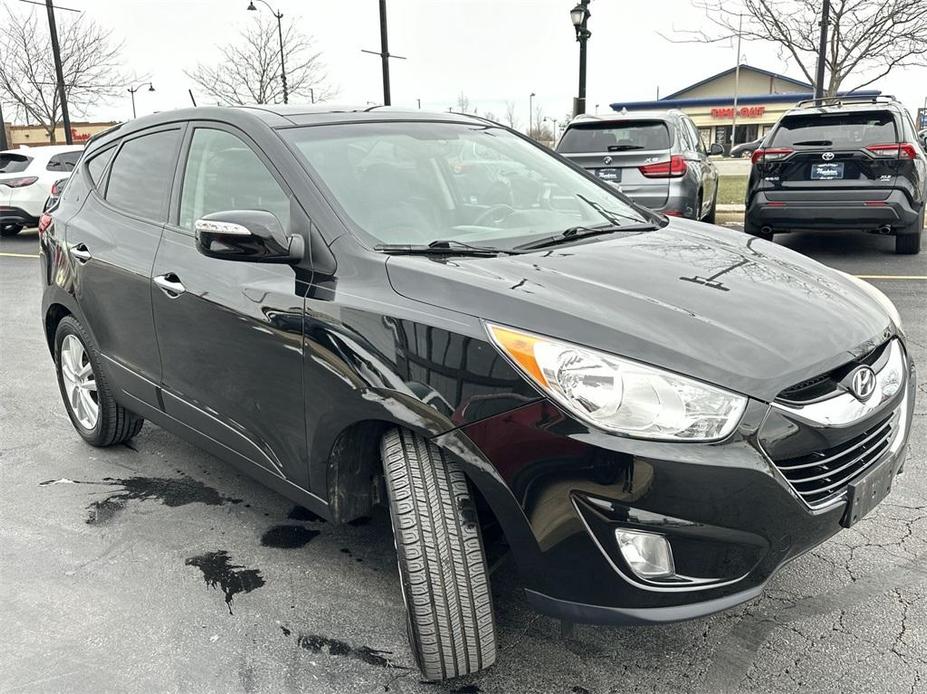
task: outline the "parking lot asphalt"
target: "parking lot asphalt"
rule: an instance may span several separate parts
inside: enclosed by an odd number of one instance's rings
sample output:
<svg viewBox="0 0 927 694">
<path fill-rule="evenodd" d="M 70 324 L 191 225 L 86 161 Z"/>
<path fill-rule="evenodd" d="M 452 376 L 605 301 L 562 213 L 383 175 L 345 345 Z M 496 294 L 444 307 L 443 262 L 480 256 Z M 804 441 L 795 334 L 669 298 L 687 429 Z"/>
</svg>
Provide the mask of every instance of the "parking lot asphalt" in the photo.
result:
<svg viewBox="0 0 927 694">
<path fill-rule="evenodd" d="M 421 683 L 407 647 L 402 603 L 388 518 L 380 513 L 367 522 L 337 527 L 324 523 L 216 459 L 149 423 L 129 445 L 104 450 L 87 447 L 73 430 L 62 407 L 42 329 L 35 232 L 0 241 L 0 628 L 0 692 L 88 691 L 399 692 L 562 692 L 572 694 L 615 692 L 917 692 L 927 690 L 927 255 L 894 257 L 892 239 L 854 234 L 794 235 L 777 241 L 846 271 L 866 277 L 895 301 L 904 321 L 921 376 L 908 461 L 890 496 L 867 518 L 785 567 L 770 581 L 763 597 L 714 617 L 659 627 L 615 628 L 577 626 L 571 639 L 561 638 L 558 622 L 531 612 L 521 594 L 515 569 L 507 561 L 492 577 L 500 645 L 498 663 L 485 674 L 445 684 Z"/>
</svg>

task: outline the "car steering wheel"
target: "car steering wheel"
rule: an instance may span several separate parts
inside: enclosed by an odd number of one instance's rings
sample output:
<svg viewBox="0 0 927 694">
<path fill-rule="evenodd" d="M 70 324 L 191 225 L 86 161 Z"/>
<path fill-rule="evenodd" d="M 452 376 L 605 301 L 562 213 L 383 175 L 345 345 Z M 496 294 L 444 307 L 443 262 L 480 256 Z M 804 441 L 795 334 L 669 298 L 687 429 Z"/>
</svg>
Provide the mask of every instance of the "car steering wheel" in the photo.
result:
<svg viewBox="0 0 927 694">
<path fill-rule="evenodd" d="M 515 213 L 515 209 L 510 205 L 503 203 L 492 205 L 478 216 L 472 223 L 476 226 L 483 226 L 487 222 L 491 222 L 497 225 Z"/>
</svg>

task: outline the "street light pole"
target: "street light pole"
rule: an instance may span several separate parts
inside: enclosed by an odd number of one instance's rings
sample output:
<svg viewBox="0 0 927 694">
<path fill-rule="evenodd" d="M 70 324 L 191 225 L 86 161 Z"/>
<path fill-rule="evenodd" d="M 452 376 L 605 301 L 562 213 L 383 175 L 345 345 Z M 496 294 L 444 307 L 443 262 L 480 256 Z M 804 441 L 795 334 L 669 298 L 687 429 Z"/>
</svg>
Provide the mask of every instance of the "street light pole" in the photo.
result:
<svg viewBox="0 0 927 694">
<path fill-rule="evenodd" d="M 818 99 L 822 98 L 824 94 L 824 90 L 823 85 L 824 81 L 829 18 L 830 6 L 830 0 L 823 0 L 822 14 L 820 26 L 820 34 L 818 58 L 814 97 Z"/>
<path fill-rule="evenodd" d="M 590 14 L 588 7 L 590 0 L 581 0 L 571 11 L 571 19 L 576 32 L 576 38 L 580 45 L 579 54 L 579 74 L 578 95 L 574 101 L 573 116 L 577 116 L 585 112 L 586 86 L 586 70 L 587 42 L 591 35 L 587 28 L 587 24 Z"/>
<path fill-rule="evenodd" d="M 529 96 L 529 113 L 528 136 L 532 138 L 532 130 L 533 108 L 533 98 L 537 95 L 532 91 Z"/>
<path fill-rule="evenodd" d="M 142 87 L 146 85 L 149 87 L 148 92 L 152 92 L 156 91 L 151 82 L 145 82 L 135 86 L 131 87 L 126 90 L 131 94 L 132 112 L 132 116 L 134 120 L 138 116 L 136 116 L 135 93 Z"/>
<path fill-rule="evenodd" d="M 283 97 L 283 103 L 288 105 L 288 91 L 285 67 L 284 44 L 282 29 L 282 20 L 283 16 L 282 12 L 277 11 L 272 8 L 266 0 L 259 0 L 268 8 L 277 20 L 278 26 L 278 36 L 280 55 L 281 77 L 281 81 Z M 249 11 L 258 11 L 252 0 L 246 9 Z"/>
<path fill-rule="evenodd" d="M 743 16 L 741 13 L 739 17 L 736 57 L 734 93 L 733 98 L 732 126 L 731 141 L 731 149 L 736 145 L 736 133 L 739 87 L 739 82 L 741 58 L 742 24 Z"/>
<path fill-rule="evenodd" d="M 380 27 L 381 49 L 379 52 L 363 49 L 362 52 L 380 56 L 382 69 L 383 91 L 384 100 L 383 104 L 387 106 L 391 105 L 390 77 L 389 72 L 389 59 L 393 58 L 405 60 L 404 56 L 394 55 L 390 55 L 388 48 L 388 33 L 386 0 L 379 0 L 379 13 Z"/>
<path fill-rule="evenodd" d="M 62 112 L 62 118 L 66 144 L 73 144 L 69 114 L 67 105 L 66 92 L 55 17 L 53 0 L 46 0 L 46 6 L 57 81 L 58 94 Z M 51 138 L 54 139 L 55 122 L 50 125 L 52 129 Z"/>
</svg>

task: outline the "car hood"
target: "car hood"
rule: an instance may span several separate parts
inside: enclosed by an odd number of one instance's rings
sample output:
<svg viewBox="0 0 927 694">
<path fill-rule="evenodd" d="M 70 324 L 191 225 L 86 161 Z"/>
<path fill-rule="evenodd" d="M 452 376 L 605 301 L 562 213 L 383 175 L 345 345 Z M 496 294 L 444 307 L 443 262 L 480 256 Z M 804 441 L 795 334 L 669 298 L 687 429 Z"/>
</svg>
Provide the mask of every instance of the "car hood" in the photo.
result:
<svg viewBox="0 0 927 694">
<path fill-rule="evenodd" d="M 768 402 L 782 390 L 858 357 L 884 341 L 895 329 L 885 308 L 854 280 L 798 253 L 745 234 L 686 220 L 674 220 L 658 231 L 600 237 L 594 241 L 521 255 L 486 258 L 391 256 L 386 266 L 393 289 L 405 297 L 503 324 L 585 345 L 685 374 Z"/>
</svg>

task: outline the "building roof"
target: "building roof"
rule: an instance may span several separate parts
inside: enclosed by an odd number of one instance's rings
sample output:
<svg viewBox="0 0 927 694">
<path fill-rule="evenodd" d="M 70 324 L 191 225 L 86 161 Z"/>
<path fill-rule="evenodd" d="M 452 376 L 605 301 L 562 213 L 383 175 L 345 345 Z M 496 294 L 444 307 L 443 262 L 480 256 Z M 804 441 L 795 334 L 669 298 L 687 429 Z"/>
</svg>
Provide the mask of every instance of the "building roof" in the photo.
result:
<svg viewBox="0 0 927 694">
<path fill-rule="evenodd" d="M 704 107 L 733 105 L 733 95 L 720 97 L 680 98 L 667 97 L 663 99 L 655 100 L 631 102 L 617 102 L 609 105 L 613 110 L 618 111 L 625 109 L 632 111 L 694 107 Z M 780 103 L 796 103 L 800 101 L 813 98 L 814 94 L 810 92 L 794 92 L 774 94 L 739 96 L 737 101 L 738 106 L 745 105 Z M 839 92 L 836 96 L 846 96 L 875 97 L 881 94 L 881 90 L 861 90 L 850 92 Z"/>
<path fill-rule="evenodd" d="M 740 63 L 740 71 L 749 71 L 786 82 L 796 87 L 796 91 L 809 91 L 813 90 L 813 85 L 809 83 L 784 75 L 763 69 L 754 67 L 744 63 Z M 734 73 L 737 68 L 736 66 L 727 69 L 666 96 L 664 99 L 673 99 L 689 91 L 718 79 Z"/>
</svg>

